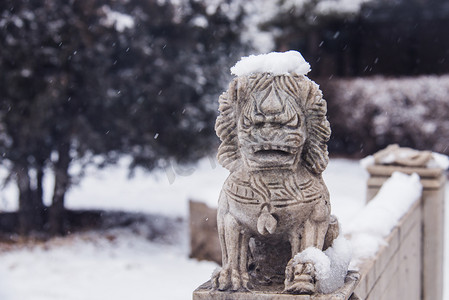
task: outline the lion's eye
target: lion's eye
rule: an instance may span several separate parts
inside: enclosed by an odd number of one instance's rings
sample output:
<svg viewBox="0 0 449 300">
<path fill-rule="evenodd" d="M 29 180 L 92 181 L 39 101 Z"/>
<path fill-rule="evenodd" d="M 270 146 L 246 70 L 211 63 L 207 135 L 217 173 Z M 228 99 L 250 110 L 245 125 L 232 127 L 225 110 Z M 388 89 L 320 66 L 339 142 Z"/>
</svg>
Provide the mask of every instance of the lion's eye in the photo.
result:
<svg viewBox="0 0 449 300">
<path fill-rule="evenodd" d="M 250 127 L 252 123 L 250 119 L 248 117 L 244 116 L 242 122 L 243 127 L 248 128 Z"/>
<path fill-rule="evenodd" d="M 255 114 L 253 117 L 253 123 L 256 128 L 260 128 L 264 126 L 265 122 L 266 122 L 265 117 L 263 114 Z"/>
<path fill-rule="evenodd" d="M 298 128 L 300 125 L 300 119 L 298 115 L 299 114 L 294 114 L 294 116 L 284 125 L 290 128 Z"/>
</svg>

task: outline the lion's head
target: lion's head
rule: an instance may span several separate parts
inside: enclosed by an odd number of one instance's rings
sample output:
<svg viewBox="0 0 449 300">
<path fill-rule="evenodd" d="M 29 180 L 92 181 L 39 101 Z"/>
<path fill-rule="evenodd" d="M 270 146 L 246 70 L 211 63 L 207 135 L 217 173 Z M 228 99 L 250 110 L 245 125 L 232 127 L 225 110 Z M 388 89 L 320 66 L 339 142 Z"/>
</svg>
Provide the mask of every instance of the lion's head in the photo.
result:
<svg viewBox="0 0 449 300">
<path fill-rule="evenodd" d="M 240 168 L 243 164 L 252 171 L 271 169 L 294 169 L 301 164 L 314 174 L 321 174 L 326 167 L 328 162 L 327 142 L 330 136 L 330 126 L 326 116 L 327 108 L 321 92 L 315 83 L 303 75 L 290 74 L 274 76 L 268 73 L 259 74 L 236 77 L 230 84 L 228 90 L 219 97 L 219 108 L 220 114 L 217 119 L 215 129 L 222 142 L 218 151 L 218 159 L 221 164 L 232 172 Z"/>
</svg>

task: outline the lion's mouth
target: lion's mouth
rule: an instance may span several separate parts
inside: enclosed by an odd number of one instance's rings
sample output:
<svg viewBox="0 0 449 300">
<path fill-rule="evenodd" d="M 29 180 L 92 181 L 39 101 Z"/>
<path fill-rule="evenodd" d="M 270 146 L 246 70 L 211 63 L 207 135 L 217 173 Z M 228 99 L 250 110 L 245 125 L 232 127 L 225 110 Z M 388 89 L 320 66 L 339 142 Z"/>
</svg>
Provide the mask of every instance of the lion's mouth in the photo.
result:
<svg viewBox="0 0 449 300">
<path fill-rule="evenodd" d="M 268 144 L 264 143 L 250 146 L 248 150 L 250 155 L 247 156 L 248 162 L 253 169 L 261 169 L 286 168 L 290 168 L 294 164 L 294 160 L 296 156 L 297 149 L 293 147 L 285 145 L 278 145 Z"/>
<path fill-rule="evenodd" d="M 285 156 L 293 154 L 295 154 L 294 148 L 289 146 L 275 145 L 263 144 L 265 145 L 262 145 L 252 146 L 252 151 L 254 155 L 259 155 L 257 156 L 264 155 L 276 155 Z"/>
<path fill-rule="evenodd" d="M 277 156 L 286 157 L 291 155 L 292 154 L 286 151 L 280 150 L 260 150 L 255 152 L 254 151 L 254 155 L 258 157 L 269 156 Z"/>
</svg>

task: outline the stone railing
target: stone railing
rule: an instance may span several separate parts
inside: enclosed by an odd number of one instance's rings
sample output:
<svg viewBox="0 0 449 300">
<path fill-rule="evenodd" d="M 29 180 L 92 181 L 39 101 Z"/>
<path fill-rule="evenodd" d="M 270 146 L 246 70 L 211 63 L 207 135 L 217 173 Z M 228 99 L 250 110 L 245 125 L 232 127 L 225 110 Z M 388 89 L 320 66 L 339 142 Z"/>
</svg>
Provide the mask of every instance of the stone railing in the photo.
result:
<svg viewBox="0 0 449 300">
<path fill-rule="evenodd" d="M 375 257 L 362 263 L 359 270 L 360 276 L 360 281 L 354 292 L 358 299 L 371 299 L 375 300 L 386 299 L 421 299 L 421 294 L 423 290 L 421 286 L 422 258 L 422 239 L 421 222 L 422 212 L 420 203 L 416 203 L 401 220 L 397 226 L 385 240 L 386 244 L 378 251 Z"/>
<path fill-rule="evenodd" d="M 423 190 L 421 199 L 406 213 L 397 226 L 386 239 L 387 245 L 382 248 L 372 260 L 365 262 L 361 268 L 361 280 L 355 291 L 358 296 L 363 299 L 422 299 L 427 300 L 442 299 L 443 289 L 444 222 L 444 201 L 446 181 L 446 175 L 441 167 L 406 162 L 387 164 L 377 163 L 367 167 L 370 177 L 368 181 L 367 200 L 370 201 L 377 193 L 384 182 L 396 171 L 408 174 L 416 173 L 420 176 Z M 418 160 L 422 154 L 427 155 L 423 152 L 416 152 L 414 158 Z"/>
<path fill-rule="evenodd" d="M 376 195 L 382 185 L 391 175 L 395 170 L 408 174 L 416 173 L 420 175 L 423 188 L 422 197 L 406 212 L 397 225 L 385 239 L 385 243 L 372 259 L 363 261 L 359 267 L 360 279 L 354 291 L 350 288 L 347 295 L 340 294 L 338 298 L 332 297 L 328 299 L 370 299 L 374 300 L 385 299 L 423 299 L 428 300 L 442 299 L 443 285 L 443 253 L 444 231 L 444 194 L 446 182 L 446 176 L 443 170 L 437 167 L 403 166 L 377 163 L 367 167 L 370 177 L 368 181 L 368 202 Z M 220 263 L 221 255 L 216 226 L 216 210 L 209 208 L 204 204 L 192 201 L 190 204 L 191 256 L 200 259 L 212 260 Z"/>
</svg>

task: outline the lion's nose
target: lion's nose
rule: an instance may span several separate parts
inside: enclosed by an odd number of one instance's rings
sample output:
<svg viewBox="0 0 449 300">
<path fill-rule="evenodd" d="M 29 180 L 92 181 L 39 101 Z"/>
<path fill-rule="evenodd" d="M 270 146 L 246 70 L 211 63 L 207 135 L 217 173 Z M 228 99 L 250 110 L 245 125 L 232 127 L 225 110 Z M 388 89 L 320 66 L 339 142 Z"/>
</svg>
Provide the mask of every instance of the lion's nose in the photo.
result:
<svg viewBox="0 0 449 300">
<path fill-rule="evenodd" d="M 268 95 L 260 104 L 260 108 L 261 112 L 265 115 L 271 115 L 278 114 L 282 113 L 283 109 L 283 105 L 282 101 L 279 96 L 277 94 L 275 89 L 271 89 L 270 93 Z"/>
<path fill-rule="evenodd" d="M 265 126 L 260 129 L 260 133 L 263 138 L 266 139 L 271 138 L 269 137 L 273 134 L 273 130 L 272 129 L 267 127 L 268 126 Z"/>
</svg>

